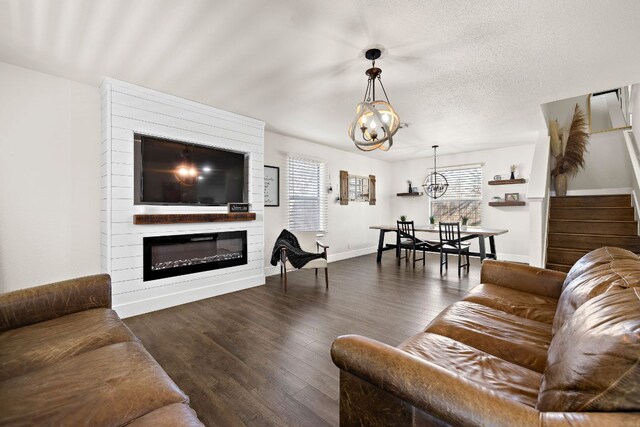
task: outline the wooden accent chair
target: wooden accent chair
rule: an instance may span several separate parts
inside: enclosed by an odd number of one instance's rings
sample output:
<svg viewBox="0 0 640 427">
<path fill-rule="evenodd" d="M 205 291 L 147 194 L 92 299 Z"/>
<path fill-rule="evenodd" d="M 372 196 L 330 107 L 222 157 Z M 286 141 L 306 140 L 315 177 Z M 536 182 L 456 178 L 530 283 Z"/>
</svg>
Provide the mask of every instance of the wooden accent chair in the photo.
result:
<svg viewBox="0 0 640 427">
<path fill-rule="evenodd" d="M 327 252 L 328 246 L 319 241 L 316 241 L 316 249 L 319 253 L 322 247 L 323 254 L 322 258 L 313 259 L 305 264 L 301 269 L 315 269 L 315 274 L 317 277 L 319 268 L 325 269 L 325 280 L 326 290 L 329 286 L 328 271 Z M 280 276 L 284 278 L 284 290 L 287 291 L 287 270 L 296 270 L 289 260 L 286 247 L 282 246 L 280 249 Z"/>
<path fill-rule="evenodd" d="M 469 250 L 470 244 L 461 242 L 460 231 L 460 223 L 440 223 L 439 225 L 440 247 L 440 273 L 442 276 L 443 270 L 443 264 L 448 271 L 448 254 L 453 254 L 458 255 L 458 276 L 460 277 L 461 273 L 461 269 L 466 267 L 468 275 L 470 265 L 469 258 Z M 462 264 L 462 259 L 463 255 L 466 255 L 466 263 Z"/>
</svg>

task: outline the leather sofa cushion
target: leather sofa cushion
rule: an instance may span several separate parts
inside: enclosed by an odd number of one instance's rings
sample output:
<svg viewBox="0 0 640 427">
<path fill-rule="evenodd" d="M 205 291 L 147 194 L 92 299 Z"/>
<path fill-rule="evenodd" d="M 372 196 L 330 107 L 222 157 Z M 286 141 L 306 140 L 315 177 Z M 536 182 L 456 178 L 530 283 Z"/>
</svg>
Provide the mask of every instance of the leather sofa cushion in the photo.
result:
<svg viewBox="0 0 640 427">
<path fill-rule="evenodd" d="M 173 427 L 177 426 L 186 427 L 200 427 L 204 426 L 197 417 L 195 411 L 187 405 L 182 403 L 177 403 L 159 408 L 133 421 L 129 426 L 142 427 Z"/>
<path fill-rule="evenodd" d="M 537 295 L 501 286 L 490 284 L 482 284 L 474 287 L 462 300 L 476 303 L 497 309 L 520 317 L 545 323 L 552 324 L 556 311 L 558 300 L 554 298 Z"/>
<path fill-rule="evenodd" d="M 493 308 L 467 301 L 459 301 L 448 307 L 429 324 L 424 331 L 446 336 L 497 357 L 540 373 L 544 371 L 546 364 L 548 346 L 551 340 L 551 325 L 510 314 Z"/>
<path fill-rule="evenodd" d="M 172 381 L 164 371 L 138 342 L 125 342 L 110 345 L 65 359 L 41 369 L 0 382 L 0 402 L 12 402 L 0 411 L 0 425 L 122 425 L 164 406 L 176 403 L 187 402 L 188 398 Z"/>
<path fill-rule="evenodd" d="M 537 407 L 542 412 L 558 412 L 637 411 L 640 407 L 640 288 L 633 288 L 608 292 L 592 299 L 581 306 L 558 332 L 553 339 L 549 350 L 549 362 L 542 382 Z"/>
<path fill-rule="evenodd" d="M 401 344 L 398 348 L 409 353 L 457 374 L 466 380 L 475 382 L 507 397 L 532 407 L 536 405 L 542 375 L 541 374 L 501 359 L 450 338 L 430 333 L 421 333 L 413 336 Z"/>
<path fill-rule="evenodd" d="M 0 381 L 35 370 L 75 355 L 111 344 L 128 341 L 139 341 L 111 309 L 100 308 L 75 313 L 69 315 L 0 333 Z"/>
<path fill-rule="evenodd" d="M 555 334 L 580 306 L 590 299 L 608 291 L 631 287 L 640 286 L 640 258 L 631 252 L 620 248 L 604 247 L 595 250 L 582 257 L 570 270 L 564 283 L 553 325 L 553 334 Z"/>
</svg>

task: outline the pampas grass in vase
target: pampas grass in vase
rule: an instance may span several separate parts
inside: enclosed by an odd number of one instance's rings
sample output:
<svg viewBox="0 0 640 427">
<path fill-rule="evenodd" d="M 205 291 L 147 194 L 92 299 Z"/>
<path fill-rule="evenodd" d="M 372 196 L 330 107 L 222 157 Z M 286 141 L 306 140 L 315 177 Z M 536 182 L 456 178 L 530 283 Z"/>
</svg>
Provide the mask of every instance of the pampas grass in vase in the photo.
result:
<svg viewBox="0 0 640 427">
<path fill-rule="evenodd" d="M 552 172 L 554 179 L 556 196 L 564 197 L 567 193 L 567 178 L 575 176 L 585 166 L 584 155 L 587 150 L 587 145 L 589 141 L 589 135 L 586 130 L 586 122 L 584 114 L 577 103 L 569 129 L 559 130 L 557 120 L 551 120 L 549 126 L 551 151 L 556 160 L 556 164 Z"/>
</svg>

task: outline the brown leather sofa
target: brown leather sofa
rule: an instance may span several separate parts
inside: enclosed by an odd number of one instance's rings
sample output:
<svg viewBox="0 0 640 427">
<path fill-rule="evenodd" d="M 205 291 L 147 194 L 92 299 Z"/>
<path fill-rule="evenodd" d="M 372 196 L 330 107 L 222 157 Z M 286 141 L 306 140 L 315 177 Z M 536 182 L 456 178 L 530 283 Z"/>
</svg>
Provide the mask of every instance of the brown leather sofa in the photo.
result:
<svg viewBox="0 0 640 427">
<path fill-rule="evenodd" d="M 168 376 L 111 308 L 111 288 L 109 275 L 95 275 L 17 291 L 0 295 L 0 425 L 20 425 L 119 426 L 128 424 L 135 426 L 202 426 L 195 413 L 188 405 L 188 398 Z"/>
<path fill-rule="evenodd" d="M 451 305 L 434 319 L 422 332 L 409 338 L 396 348 L 365 337 L 351 335 L 340 337 L 334 342 L 331 352 L 334 362 L 340 369 L 340 421 L 342 426 L 362 425 L 375 426 L 389 425 L 578 426 L 640 426 L 640 259 L 632 253 L 618 248 L 601 248 L 588 254 L 575 264 L 568 274 L 504 262 L 486 261 L 482 265 L 480 285 L 472 289 L 462 300 Z"/>
</svg>

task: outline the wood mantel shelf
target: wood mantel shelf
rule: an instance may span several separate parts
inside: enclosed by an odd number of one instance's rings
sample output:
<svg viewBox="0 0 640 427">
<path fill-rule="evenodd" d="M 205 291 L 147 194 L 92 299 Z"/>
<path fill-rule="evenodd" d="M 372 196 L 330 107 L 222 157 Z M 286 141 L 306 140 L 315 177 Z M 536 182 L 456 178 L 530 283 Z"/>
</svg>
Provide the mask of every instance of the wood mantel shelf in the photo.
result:
<svg viewBox="0 0 640 427">
<path fill-rule="evenodd" d="M 185 214 L 137 214 L 133 216 L 133 223 L 139 225 L 164 224 L 187 223 L 221 222 L 246 221 L 252 221 L 256 219 L 256 214 L 252 212 L 247 212 L 245 213 L 219 213 Z"/>
</svg>

